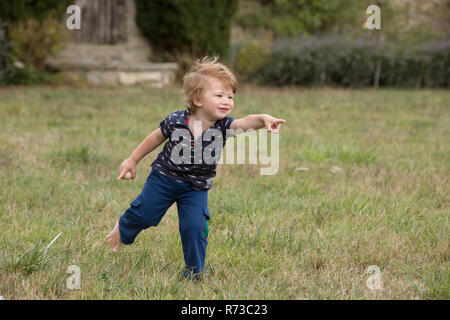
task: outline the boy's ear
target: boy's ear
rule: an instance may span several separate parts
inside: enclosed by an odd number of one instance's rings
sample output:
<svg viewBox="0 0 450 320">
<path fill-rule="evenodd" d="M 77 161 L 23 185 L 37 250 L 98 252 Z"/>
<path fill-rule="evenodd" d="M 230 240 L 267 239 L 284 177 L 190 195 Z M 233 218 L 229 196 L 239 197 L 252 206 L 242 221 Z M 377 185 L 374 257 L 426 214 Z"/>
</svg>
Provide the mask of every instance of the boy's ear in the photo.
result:
<svg viewBox="0 0 450 320">
<path fill-rule="evenodd" d="M 196 94 L 195 93 L 192 97 L 192 100 L 195 106 L 197 107 L 201 107 L 202 105 L 201 98 L 200 100 L 200 95 Z"/>
</svg>

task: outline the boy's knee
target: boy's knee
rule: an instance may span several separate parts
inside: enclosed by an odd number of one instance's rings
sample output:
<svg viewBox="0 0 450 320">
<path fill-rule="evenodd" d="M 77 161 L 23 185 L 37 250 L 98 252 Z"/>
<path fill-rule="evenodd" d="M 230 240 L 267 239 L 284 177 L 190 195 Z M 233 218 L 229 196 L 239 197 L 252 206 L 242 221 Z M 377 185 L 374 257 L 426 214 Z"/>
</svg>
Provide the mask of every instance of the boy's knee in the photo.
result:
<svg viewBox="0 0 450 320">
<path fill-rule="evenodd" d="M 159 222 L 160 219 L 151 214 L 151 209 L 146 208 L 144 204 L 141 200 L 136 200 L 131 203 L 129 208 L 127 208 L 125 212 L 121 218 L 123 225 L 127 227 L 138 227 L 142 229 L 145 229 L 152 226 L 156 226 Z"/>
<path fill-rule="evenodd" d="M 187 236 L 192 237 L 207 236 L 207 224 L 204 220 L 200 222 L 193 222 L 185 223 L 182 225 L 180 225 L 180 230 L 181 234 Z"/>
</svg>

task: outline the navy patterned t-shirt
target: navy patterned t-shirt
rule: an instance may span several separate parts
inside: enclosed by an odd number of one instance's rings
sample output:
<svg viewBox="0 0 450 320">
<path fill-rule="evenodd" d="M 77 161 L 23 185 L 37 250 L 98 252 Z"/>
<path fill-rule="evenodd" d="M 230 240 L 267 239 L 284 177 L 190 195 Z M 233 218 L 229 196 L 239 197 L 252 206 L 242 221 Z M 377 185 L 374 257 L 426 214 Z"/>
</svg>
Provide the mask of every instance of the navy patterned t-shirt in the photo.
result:
<svg viewBox="0 0 450 320">
<path fill-rule="evenodd" d="M 212 186 L 212 179 L 216 174 L 216 168 L 227 138 L 234 136 L 230 131 L 227 132 L 234 118 L 229 115 L 217 121 L 209 128 L 202 133 L 196 140 L 188 125 L 190 117 L 190 113 L 189 109 L 175 111 L 166 116 L 159 124 L 163 136 L 170 139 L 165 144 L 162 151 L 158 155 L 151 165 L 153 169 L 178 181 L 190 183 L 195 190 L 209 190 Z M 193 130 L 201 130 L 201 125 L 199 121 Z"/>
</svg>

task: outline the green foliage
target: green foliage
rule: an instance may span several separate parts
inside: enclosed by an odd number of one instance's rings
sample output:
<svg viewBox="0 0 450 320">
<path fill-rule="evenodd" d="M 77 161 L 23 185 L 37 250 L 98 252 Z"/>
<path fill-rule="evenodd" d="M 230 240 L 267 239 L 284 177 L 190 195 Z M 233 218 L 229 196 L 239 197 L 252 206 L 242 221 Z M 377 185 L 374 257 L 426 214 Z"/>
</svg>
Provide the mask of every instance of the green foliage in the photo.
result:
<svg viewBox="0 0 450 320">
<path fill-rule="evenodd" d="M 0 83 L 8 70 L 10 66 L 11 57 L 10 49 L 11 45 L 9 40 L 6 35 L 6 23 L 1 20 L 3 19 L 0 19 Z"/>
<path fill-rule="evenodd" d="M 9 25 L 8 36 L 11 42 L 10 55 L 11 64 L 5 73 L 4 80 L 7 84 L 32 84 L 51 81 L 51 74 L 44 72 L 45 63 L 46 59 L 60 50 L 69 37 L 66 30 L 62 24 L 53 18 L 49 17 L 42 20 L 31 18 L 24 20 L 18 21 Z"/>
<path fill-rule="evenodd" d="M 424 46 L 420 49 L 420 53 L 423 58 L 420 71 L 422 76 L 422 82 L 424 86 L 429 87 L 448 87 L 450 79 L 450 41 L 446 41 L 444 42 L 436 42 L 428 46 Z"/>
<path fill-rule="evenodd" d="M 369 0 L 348 1 L 336 0 L 241 0 L 239 10 L 235 20 L 237 26 L 249 34 L 252 40 L 254 34 L 263 31 L 270 34 L 275 38 L 314 35 L 351 35 L 355 37 L 365 36 L 371 33 L 382 33 L 387 42 L 397 43 L 401 42 L 405 45 L 416 45 L 428 41 L 448 39 L 448 5 L 446 0 L 434 0 L 432 6 L 424 2 L 418 1 L 410 1 L 411 3 L 403 1 Z M 381 31 L 366 30 L 363 26 L 369 16 L 366 11 L 369 5 L 378 5 L 381 10 Z"/>
<path fill-rule="evenodd" d="M 12 51 L 15 57 L 27 65 L 31 65 L 40 70 L 43 69 L 46 58 L 57 52 L 64 44 L 67 39 L 67 33 L 63 25 L 58 21 L 52 18 L 47 18 L 41 21 L 31 18 L 30 19 L 19 21 L 11 25 L 9 29 L 9 37 L 12 42 Z"/>
<path fill-rule="evenodd" d="M 342 1 L 338 0 L 274 0 L 273 5 L 274 12 L 276 19 L 273 20 L 273 27 L 277 35 L 284 36 L 291 36 L 306 33 L 313 33 L 319 31 L 324 31 L 331 25 L 338 20 L 344 10 L 355 6 L 355 3 L 347 2 L 347 4 L 343 6 Z"/>
<path fill-rule="evenodd" d="M 238 73 L 243 75 L 251 73 L 256 71 L 260 68 L 266 63 L 269 58 L 270 54 L 270 49 L 269 44 L 258 40 L 253 40 L 248 44 L 241 47 L 238 51 L 235 60 L 235 64 L 234 68 Z"/>
<path fill-rule="evenodd" d="M 0 82 L 4 82 L 8 84 L 32 84 L 36 83 L 47 82 L 51 79 L 51 75 L 43 71 L 46 58 L 55 53 L 63 46 L 67 37 L 66 31 L 62 22 L 62 18 L 67 7 L 73 2 L 69 0 L 50 0 L 46 1 L 30 0 L 18 0 L 12 1 L 4 0 L 0 0 L 0 19 L 9 23 L 6 30 L 7 38 L 2 39 L 0 34 L 0 75 L 2 75 Z M 11 43 L 8 47 L 8 58 L 6 58 L 6 42 Z"/>
<path fill-rule="evenodd" d="M 324 0 L 242 0 L 243 3 L 237 16 L 236 21 L 237 25 L 245 29 L 256 29 L 260 28 L 269 30 L 276 36 L 293 36 L 309 34 L 321 33 L 337 29 L 342 29 L 348 25 L 363 24 L 359 21 L 354 21 L 360 11 L 360 16 L 364 18 L 364 2 L 358 1 Z"/>
<path fill-rule="evenodd" d="M 339 85 L 349 87 L 358 87 L 371 86 L 377 83 L 381 86 L 420 87 L 448 87 L 450 76 L 450 41 L 424 45 L 419 48 L 407 48 L 407 50 L 391 44 L 382 44 L 372 39 L 366 39 L 352 40 L 339 37 L 324 37 L 322 38 L 292 38 L 277 41 L 273 44 L 269 61 L 258 70 L 247 76 L 252 79 L 266 85 Z"/>
<path fill-rule="evenodd" d="M 270 6 L 263 5 L 257 0 L 240 0 L 239 5 L 239 9 L 235 17 L 234 22 L 238 26 L 246 30 L 257 29 L 270 29 L 271 25 L 271 18 L 273 14 Z"/>
<path fill-rule="evenodd" d="M 46 18 L 50 15 L 57 17 L 62 17 L 66 9 L 74 1 L 66 0 L 16 0 L 12 1 L 8 0 L 0 0 L 0 17 L 7 21 L 14 22 L 31 18 L 35 18 L 39 20 L 42 20 Z"/>
<path fill-rule="evenodd" d="M 26 66 L 16 63 L 17 66 L 13 66 L 11 70 L 4 75 L 4 83 L 11 85 L 26 85 L 42 83 L 47 83 L 51 81 L 51 74 L 46 72 L 41 71 L 37 71 L 33 66 Z"/>
<path fill-rule="evenodd" d="M 178 54 L 188 54 L 189 56 L 196 57 L 215 54 L 221 56 L 225 56 L 228 50 L 231 24 L 231 20 L 237 9 L 238 0 L 226 0 L 222 1 L 206 0 L 185 1 L 179 0 L 136 0 L 137 10 L 137 23 L 143 32 L 148 38 L 156 50 L 161 52 L 168 57 L 174 58 Z"/>
</svg>

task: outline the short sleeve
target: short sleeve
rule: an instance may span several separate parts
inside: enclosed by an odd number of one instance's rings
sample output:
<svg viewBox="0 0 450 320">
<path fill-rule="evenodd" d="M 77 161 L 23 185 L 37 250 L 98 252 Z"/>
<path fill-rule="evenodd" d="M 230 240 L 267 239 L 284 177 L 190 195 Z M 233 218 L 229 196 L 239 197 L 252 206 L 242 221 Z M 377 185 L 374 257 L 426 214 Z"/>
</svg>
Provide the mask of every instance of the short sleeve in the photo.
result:
<svg viewBox="0 0 450 320">
<path fill-rule="evenodd" d="M 221 127 L 224 137 L 225 137 L 224 142 L 228 138 L 236 136 L 229 130 L 232 122 L 236 119 L 231 116 L 227 116 L 221 120 Z M 228 129 L 228 133 L 227 131 Z"/>
<path fill-rule="evenodd" d="M 172 119 L 172 113 L 168 115 L 159 123 L 160 128 L 162 133 L 165 138 L 169 138 L 170 137 L 173 130 L 173 125 L 171 121 Z"/>
<path fill-rule="evenodd" d="M 222 119 L 225 130 L 230 128 L 231 124 L 235 119 L 231 116 L 227 116 L 223 119 Z"/>
</svg>

